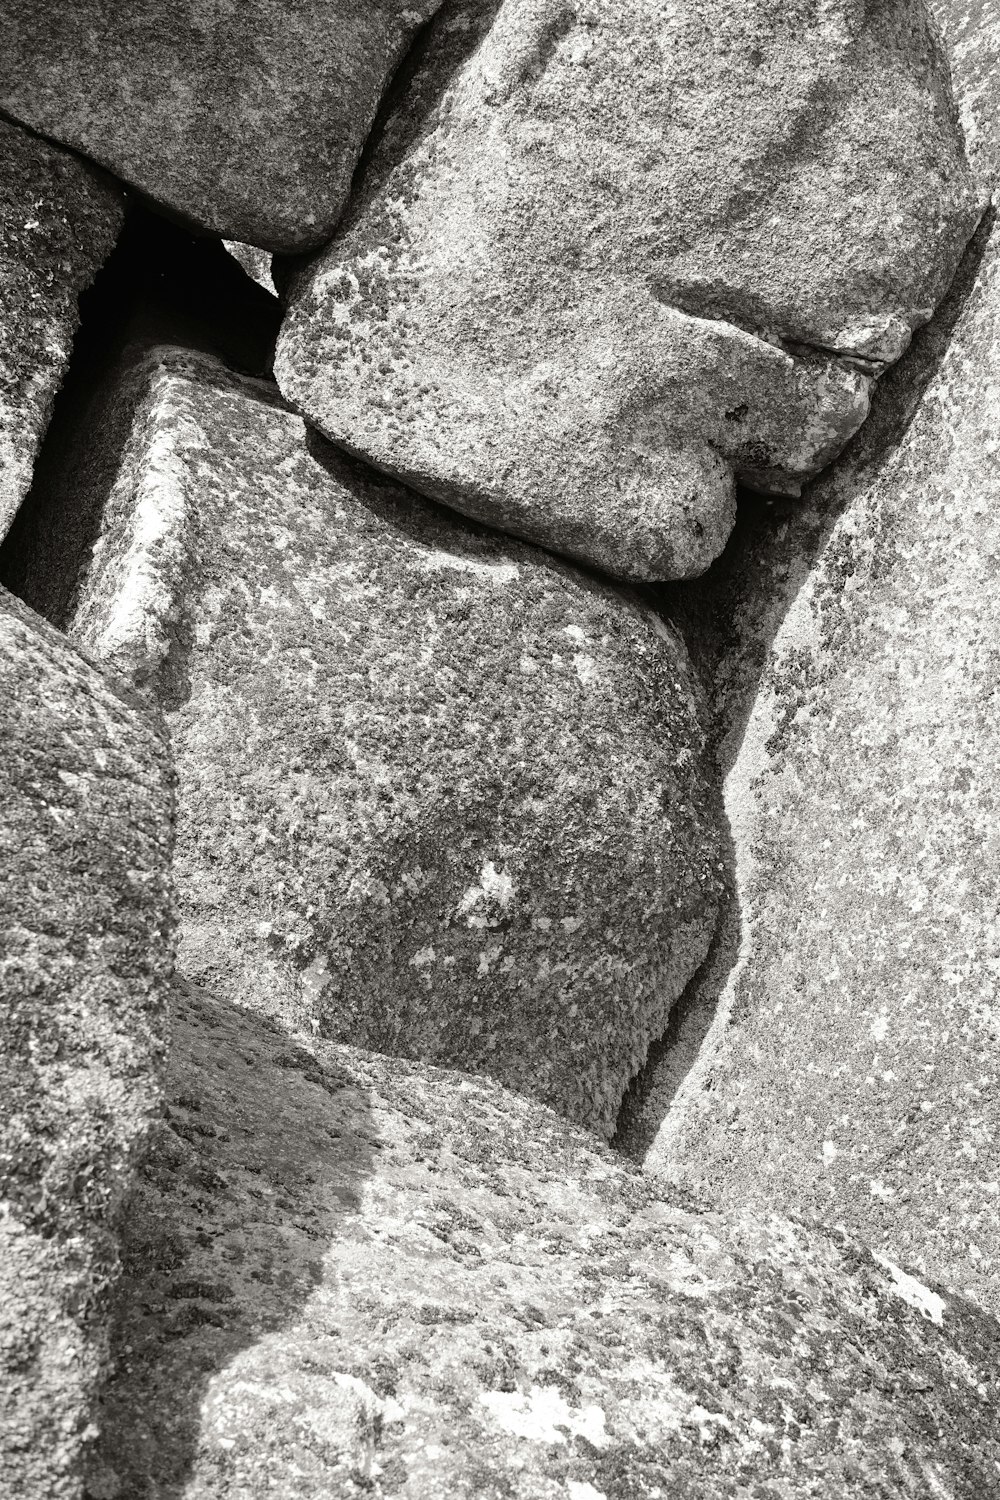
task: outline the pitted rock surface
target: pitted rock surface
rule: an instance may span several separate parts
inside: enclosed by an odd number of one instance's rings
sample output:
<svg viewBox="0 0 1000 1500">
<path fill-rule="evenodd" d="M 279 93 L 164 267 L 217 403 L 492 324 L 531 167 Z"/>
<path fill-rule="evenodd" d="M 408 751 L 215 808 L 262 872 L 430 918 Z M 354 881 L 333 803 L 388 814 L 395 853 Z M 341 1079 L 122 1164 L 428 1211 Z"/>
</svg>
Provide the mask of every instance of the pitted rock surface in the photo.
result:
<svg viewBox="0 0 1000 1500">
<path fill-rule="evenodd" d="M 537 551 L 478 530 L 336 455 L 280 404 L 272 387 L 233 376 L 209 358 L 157 350 L 122 380 L 120 400 L 133 422 L 102 517 L 100 538 L 74 610 L 70 631 L 100 658 L 151 690 L 167 710 L 180 777 L 178 875 L 185 920 L 181 948 L 188 971 L 240 1002 L 343 1041 L 489 1073 L 610 1134 L 622 1092 L 712 937 L 719 886 L 715 814 L 704 766 L 703 700 L 679 636 L 633 602 Z"/>
<path fill-rule="evenodd" d="M 0 326 L 3 352 L 0 356 L 0 541 L 6 534 L 31 483 L 35 455 L 48 423 L 54 398 L 67 367 L 78 322 L 78 296 L 89 284 L 115 243 L 123 220 L 122 195 L 111 182 L 76 158 L 0 118 Z"/>
<path fill-rule="evenodd" d="M 442 9 L 383 129 L 341 232 L 298 282 L 274 367 L 284 394 L 333 440 L 446 504 L 621 576 L 650 579 L 697 575 L 721 551 L 734 520 L 734 478 L 786 495 L 832 459 L 865 418 L 872 378 L 896 358 L 945 290 L 980 212 L 936 34 L 914 0 L 865 7 L 846 0 L 819 7 L 762 0 L 750 4 L 589 0 L 467 0 Z"/>
<path fill-rule="evenodd" d="M 107 5 L 104 0 L 58 0 L 41 7 L 32 0 L 1 0 L 4 46 L 0 61 L 0 108 L 40 132 L 87 154 L 156 202 L 209 232 L 272 249 L 293 252 L 324 243 L 341 214 L 354 170 L 386 85 L 417 29 L 434 13 L 439 0 L 288 0 L 132 0 L 126 5 Z"/>
<path fill-rule="evenodd" d="M 81 1451 L 90 1439 L 95 1388 L 107 1356 L 104 1305 L 117 1258 L 116 1224 L 158 1097 L 163 992 L 170 966 L 171 909 L 165 880 L 170 856 L 171 781 L 164 744 L 143 706 L 106 679 L 52 629 L 0 589 L 0 1005 L 0 1494 L 32 1500 L 69 1500 L 79 1496 Z"/>
<path fill-rule="evenodd" d="M 1000 566 L 1000 247 L 994 222 L 984 226 L 941 313 L 885 388 L 864 440 L 811 494 L 804 512 L 748 530 L 728 562 L 714 601 L 734 618 L 733 639 L 719 665 L 729 773 L 726 797 L 736 850 L 743 928 L 739 959 L 702 1057 L 671 1110 L 648 1160 L 728 1202 L 786 1206 L 843 1222 L 888 1254 L 996 1306 L 1000 1257 L 1000 913 L 997 905 L 1000 628 L 995 582 Z M 965 61 L 977 85 L 966 106 L 987 125 L 1000 104 L 996 77 L 988 94 L 966 31 Z M 1000 29 L 1000 10 L 993 4 L 982 42 L 990 49 Z"/>
<path fill-rule="evenodd" d="M 996 1407 L 1000 1327 L 986 1314 L 879 1263 L 847 1235 L 711 1212 L 632 1168 L 552 1113 L 487 1081 L 282 1035 L 248 1014 L 191 993 L 179 998 L 165 1125 L 133 1207 L 115 1379 L 105 1404 L 95 1493 L 126 1493 L 130 1500 L 237 1500 L 405 1496 L 484 1500 L 655 1500 L 667 1496 L 904 1500 L 935 1495 L 982 1500 L 1000 1484 Z"/>
</svg>

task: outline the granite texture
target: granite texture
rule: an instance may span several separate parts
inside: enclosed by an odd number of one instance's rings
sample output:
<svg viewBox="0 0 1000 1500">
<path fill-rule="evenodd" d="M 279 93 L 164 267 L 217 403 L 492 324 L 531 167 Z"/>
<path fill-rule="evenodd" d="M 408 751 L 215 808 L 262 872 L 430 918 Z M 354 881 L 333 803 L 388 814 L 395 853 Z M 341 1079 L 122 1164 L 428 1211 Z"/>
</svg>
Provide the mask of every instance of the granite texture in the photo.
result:
<svg viewBox="0 0 1000 1500">
<path fill-rule="evenodd" d="M 998 809 L 1000 634 L 996 581 L 1000 570 L 1000 248 L 992 213 L 977 237 L 941 312 L 885 387 L 864 439 L 812 491 L 802 512 L 748 523 L 713 588 L 716 611 L 733 615 L 732 637 L 718 664 L 727 805 L 735 848 L 742 927 L 735 965 L 698 1062 L 677 1093 L 648 1160 L 730 1203 L 782 1204 L 844 1223 L 891 1256 L 996 1306 L 1000 1261 L 1000 943 Z M 995 77 L 991 97 L 979 86 L 966 105 L 987 119 L 998 104 Z M 985 39 L 992 47 L 1000 21 L 995 5 Z"/>
<path fill-rule="evenodd" d="M 89 284 L 115 243 L 123 218 L 122 194 L 115 186 L 83 162 L 0 118 L 0 386 L 0 541 L 4 538 L 30 485 L 36 453 L 47 428 L 53 402 L 67 367 L 78 322 L 78 296 Z"/>
<path fill-rule="evenodd" d="M 807 4 L 621 0 L 468 0 L 444 6 L 422 43 L 372 149 L 348 215 L 333 242 L 295 281 L 274 371 L 285 396 L 331 439 L 432 497 L 519 535 L 631 579 L 682 578 L 701 572 L 722 549 L 735 518 L 734 476 L 772 493 L 789 494 L 832 459 L 865 418 L 872 381 L 897 356 L 944 292 L 980 211 L 936 34 L 918 0 Z"/>
<path fill-rule="evenodd" d="M 116 1366 L 102 1413 L 102 1443 L 90 1486 L 92 1500 L 241 1500 L 408 1496 L 410 1500 L 713 1500 L 835 1497 L 839 1500 L 984 1500 L 1000 1487 L 997 1411 L 1000 1326 L 979 1308 L 921 1285 L 842 1234 L 714 1212 L 642 1174 L 554 1114 L 487 1081 L 288 1036 L 251 1015 L 190 991 L 178 996 L 165 1123 L 131 1213 Z"/>
<path fill-rule="evenodd" d="M 0 108 L 34 129 L 88 155 L 161 206 L 213 234 L 291 253 L 324 243 L 338 220 L 384 88 L 413 37 L 437 7 L 437 0 L 366 0 L 132 0 L 126 5 L 110 5 L 104 0 L 58 0 L 40 7 L 35 0 L 1 0 L 4 45 L 0 58 Z"/>
<path fill-rule="evenodd" d="M 166 877 L 170 854 L 171 786 L 165 746 L 143 707 L 107 680 L 52 629 L 0 589 L 0 1019 L 0 1494 L 21 1500 L 73 1500 L 81 1494 L 81 1455 L 90 1438 L 95 1389 L 107 1357 L 106 1298 L 117 1260 L 117 1220 L 158 1100 L 163 994 L 170 965 L 171 908 Z"/>
<path fill-rule="evenodd" d="M 273 387 L 231 375 L 213 359 L 157 349 L 122 376 L 117 397 L 129 424 L 100 520 L 98 541 L 70 616 L 70 630 L 90 651 L 154 695 L 167 711 L 180 778 L 177 870 L 184 918 L 181 951 L 189 973 L 233 999 L 338 1040 L 489 1073 L 610 1134 L 623 1090 L 712 938 L 719 888 L 716 816 L 704 755 L 703 699 L 679 636 L 629 599 L 535 550 L 479 530 L 335 454 L 280 404 Z"/>
</svg>

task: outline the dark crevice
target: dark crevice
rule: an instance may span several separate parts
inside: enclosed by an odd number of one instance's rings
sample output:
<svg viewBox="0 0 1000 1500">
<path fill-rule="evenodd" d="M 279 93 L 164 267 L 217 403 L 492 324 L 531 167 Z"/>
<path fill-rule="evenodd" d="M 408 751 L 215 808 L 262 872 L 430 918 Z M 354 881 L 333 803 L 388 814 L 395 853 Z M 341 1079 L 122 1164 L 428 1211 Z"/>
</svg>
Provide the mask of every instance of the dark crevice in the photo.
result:
<svg viewBox="0 0 1000 1500">
<path fill-rule="evenodd" d="M 55 401 L 49 427 L 36 459 L 32 485 L 0 549 L 0 583 L 59 628 L 65 628 L 75 586 L 96 537 L 103 502 L 116 476 L 120 455 L 128 437 L 131 413 L 117 391 L 117 373 L 129 350 L 163 343 L 212 354 L 237 371 L 259 377 L 268 376 L 280 319 L 280 304 L 247 276 L 218 240 L 195 236 L 133 201 L 117 245 L 89 290 L 80 297 L 80 322 L 67 373 Z"/>
<path fill-rule="evenodd" d="M 679 1089 L 699 1058 L 709 1030 L 716 1016 L 719 997 L 735 964 L 740 942 L 740 915 L 735 882 L 735 858 L 728 823 L 723 812 L 721 818 L 725 888 L 713 937 L 705 958 L 671 1009 L 666 1031 L 650 1045 L 643 1067 L 633 1076 L 620 1105 L 612 1147 L 631 1160 L 641 1163 L 648 1153 Z"/>
<path fill-rule="evenodd" d="M 645 601 L 681 633 L 710 700 L 720 789 L 737 758 L 775 638 L 793 602 L 818 561 L 838 521 L 863 486 L 872 481 L 904 438 L 925 392 L 946 354 L 956 325 L 968 301 L 996 221 L 996 210 L 990 209 L 970 242 L 950 289 L 931 321 L 917 332 L 908 351 L 876 386 L 869 418 L 828 471 L 805 486 L 801 500 L 775 499 L 740 491 L 736 525 L 725 550 L 706 573 L 694 580 L 643 587 Z M 701 1055 L 738 955 L 742 922 L 732 836 L 723 810 L 728 895 L 711 951 L 672 1010 L 666 1031 L 650 1046 L 646 1062 L 630 1083 L 622 1104 L 613 1144 L 638 1162 L 644 1160 L 680 1087 Z M 728 1014 L 727 1025 L 738 1025 L 742 1016 L 738 1002 Z M 774 567 L 780 537 L 786 566 Z"/>
</svg>

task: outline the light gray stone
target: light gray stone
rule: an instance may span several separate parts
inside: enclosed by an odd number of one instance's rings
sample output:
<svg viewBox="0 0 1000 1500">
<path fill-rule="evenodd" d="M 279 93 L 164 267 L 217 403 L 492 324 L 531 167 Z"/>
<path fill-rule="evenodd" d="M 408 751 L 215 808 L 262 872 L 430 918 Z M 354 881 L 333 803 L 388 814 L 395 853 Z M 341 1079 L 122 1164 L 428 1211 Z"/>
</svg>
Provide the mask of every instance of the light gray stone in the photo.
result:
<svg viewBox="0 0 1000 1500">
<path fill-rule="evenodd" d="M 293 252 L 324 243 L 338 220 L 384 88 L 419 26 L 432 15 L 440 0 L 135 0 L 111 7 L 102 0 L 58 0 L 40 7 L 34 0 L 1 0 L 4 45 L 0 58 L 0 107 L 35 129 L 87 154 L 157 203 L 210 232 L 271 249 Z"/>
<path fill-rule="evenodd" d="M 101 659 L 150 691 L 167 710 L 180 777 L 177 869 L 185 916 L 181 948 L 188 973 L 242 1003 L 341 1040 L 488 1073 L 610 1134 L 622 1092 L 712 937 L 719 889 L 716 819 L 704 758 L 703 699 L 679 636 L 634 602 L 542 553 L 475 528 L 337 455 L 283 407 L 273 387 L 232 375 L 210 358 L 159 349 L 133 367 L 117 388 L 122 446 L 102 466 L 115 477 L 97 524 L 99 539 L 70 617 L 70 631 Z"/>
<path fill-rule="evenodd" d="M 941 312 L 885 387 L 863 440 L 811 492 L 802 512 L 748 525 L 712 596 L 718 610 L 733 613 L 732 638 L 719 663 L 728 808 L 735 846 L 742 928 L 735 966 L 700 1058 L 675 1098 L 648 1160 L 728 1202 L 786 1206 L 846 1223 L 887 1254 L 996 1306 L 1000 1257 L 1000 931 L 996 769 L 1000 755 L 997 684 L 1000 679 L 1000 245 L 992 218 L 978 237 Z M 965 102 L 987 132 L 1000 102 L 996 76 L 987 90 L 966 28 L 964 54 L 955 53 L 959 84 L 970 67 L 977 86 Z M 994 3 L 982 13 L 984 47 L 995 47 L 1000 11 Z"/>
<path fill-rule="evenodd" d="M 170 965 L 171 910 L 167 881 L 170 852 L 171 782 L 165 747 L 142 705 L 108 681 L 58 634 L 0 589 L 0 1110 L 0 1494 L 21 1500 L 79 1500 L 83 1451 L 93 1437 L 94 1396 L 107 1359 L 106 1299 L 116 1271 L 118 1219 L 159 1097 L 163 994 Z"/>
<path fill-rule="evenodd" d="M 117 239 L 123 219 L 122 196 L 112 183 L 76 158 L 0 118 L 0 384 L 0 541 L 6 534 L 31 482 L 36 451 L 47 428 L 53 401 L 67 367 L 78 322 L 78 296 L 90 283 Z"/>
<path fill-rule="evenodd" d="M 1000 1486 L 997 1412 L 1000 1329 L 990 1316 L 878 1262 L 848 1235 L 716 1212 L 642 1174 L 548 1111 L 487 1081 L 287 1036 L 207 996 L 179 996 L 165 1125 L 132 1208 L 114 1380 L 106 1400 L 92 1494 L 140 1500 L 342 1500 L 346 1497 L 471 1500 L 655 1500 L 663 1497 L 873 1500 L 983 1500 Z"/>
<path fill-rule="evenodd" d="M 734 478 L 786 495 L 833 458 L 865 418 L 872 379 L 897 357 L 944 292 L 979 214 L 937 37 L 915 0 L 809 6 L 772 0 L 659 3 L 637 0 L 471 0 L 442 10 L 378 142 L 341 231 L 294 288 L 274 367 L 282 390 L 329 438 L 440 501 L 620 576 L 657 580 L 697 575 L 721 551 L 734 520 Z"/>
</svg>

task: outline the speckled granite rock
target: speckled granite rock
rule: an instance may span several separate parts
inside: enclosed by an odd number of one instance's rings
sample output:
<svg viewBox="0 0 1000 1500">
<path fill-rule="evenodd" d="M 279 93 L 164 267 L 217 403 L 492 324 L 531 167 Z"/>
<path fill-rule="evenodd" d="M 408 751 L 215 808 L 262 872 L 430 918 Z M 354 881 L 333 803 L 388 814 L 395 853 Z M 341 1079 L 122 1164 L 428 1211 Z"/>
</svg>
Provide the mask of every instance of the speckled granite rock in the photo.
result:
<svg viewBox="0 0 1000 1500">
<path fill-rule="evenodd" d="M 0 589 L 0 1052 L 0 1495 L 21 1500 L 68 1500 L 81 1494 L 80 1451 L 90 1437 L 94 1389 L 107 1355 L 102 1307 L 116 1263 L 116 1219 L 157 1099 L 163 990 L 169 966 L 170 912 L 166 882 L 170 837 L 170 784 L 165 749 L 144 710 L 109 683 L 60 636 Z"/>
<path fill-rule="evenodd" d="M 946 288 L 978 213 L 938 43 L 917 0 L 789 6 L 786 1 L 512 0 L 469 0 L 444 7 L 372 156 L 341 233 L 297 283 L 274 368 L 285 395 L 333 440 L 453 507 L 622 576 L 658 579 L 696 575 L 721 551 L 734 519 L 734 474 L 766 490 L 789 495 L 833 457 L 865 418 L 872 377 L 899 354 Z"/>
<path fill-rule="evenodd" d="M 107 1395 L 91 1494 L 142 1500 L 239 1500 L 405 1496 L 412 1500 L 654 1500 L 658 1496 L 735 1497 L 983 1500 L 1000 1486 L 997 1410 L 1000 1326 L 976 1307 L 925 1288 L 840 1234 L 716 1214 L 637 1171 L 549 1112 L 488 1082 L 318 1043 L 295 1042 L 246 1013 L 190 993 L 178 1003 L 166 1122 L 130 1219 L 116 1377 Z"/>
<path fill-rule="evenodd" d="M 5 536 L 30 484 L 36 451 L 47 426 L 53 401 L 67 366 L 78 319 L 78 294 L 87 287 L 114 244 L 122 223 L 122 196 L 114 186 L 75 157 L 0 119 L 0 374 L 0 541 Z"/>
<path fill-rule="evenodd" d="M 931 10 L 943 31 L 953 70 L 960 84 L 959 99 L 961 120 L 970 158 L 984 177 L 995 184 L 1000 170 L 1000 113 L 997 84 L 1000 73 L 1000 15 L 995 0 L 931 0 Z"/>
<path fill-rule="evenodd" d="M 62 0 L 40 7 L 32 0 L 1 0 L 5 44 L 0 55 L 0 107 L 35 129 L 87 154 L 156 202 L 212 233 L 289 253 L 324 243 L 338 220 L 385 85 L 418 28 L 437 9 L 437 0 L 211 0 L 138 0 L 110 7 L 104 0 Z"/>
<path fill-rule="evenodd" d="M 251 279 L 274 297 L 278 294 L 272 271 L 272 256 L 268 251 L 233 240 L 224 241 L 226 251 L 233 257 Z"/>
<path fill-rule="evenodd" d="M 997 1306 L 1000 1264 L 1000 933 L 997 813 L 1000 521 L 1000 244 L 987 223 L 962 268 L 952 296 L 884 394 L 863 441 L 813 492 L 803 513 L 749 527 L 727 563 L 718 598 L 736 617 L 735 639 L 722 661 L 730 770 L 726 795 L 736 849 L 743 923 L 740 956 L 701 1059 L 676 1099 L 649 1159 L 729 1202 L 787 1205 L 845 1223 L 890 1255 Z M 974 109 L 997 109 L 997 80 L 990 100 L 980 89 Z"/>
<path fill-rule="evenodd" d="M 711 939 L 718 891 L 716 828 L 703 758 L 702 699 L 679 637 L 625 598 L 534 550 L 478 530 L 336 455 L 280 404 L 273 387 L 230 375 L 213 360 L 160 349 L 123 378 L 119 397 L 133 423 L 101 521 L 102 534 L 75 607 L 70 630 L 100 658 L 151 690 L 167 709 L 180 776 L 178 874 L 185 918 L 181 948 L 188 971 L 232 998 L 343 1041 L 486 1072 L 610 1133 L 623 1088 Z"/>
</svg>

